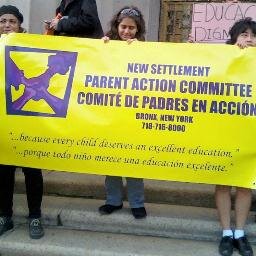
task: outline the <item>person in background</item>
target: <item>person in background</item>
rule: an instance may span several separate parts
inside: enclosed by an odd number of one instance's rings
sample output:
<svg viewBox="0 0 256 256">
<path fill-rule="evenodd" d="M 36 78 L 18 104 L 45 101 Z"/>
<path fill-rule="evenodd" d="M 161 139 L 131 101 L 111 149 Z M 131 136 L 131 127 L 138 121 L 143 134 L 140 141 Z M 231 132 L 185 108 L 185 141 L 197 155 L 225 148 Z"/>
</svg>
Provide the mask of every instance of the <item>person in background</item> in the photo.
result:
<svg viewBox="0 0 256 256">
<path fill-rule="evenodd" d="M 247 219 L 251 204 L 252 194 L 251 189 L 236 187 L 235 204 L 234 208 L 235 212 L 235 230 L 232 232 L 231 225 L 231 186 L 216 185 L 215 194 L 216 204 L 222 228 L 222 238 L 219 245 L 219 251 L 220 255 L 227 256 L 231 256 L 235 247 L 242 256 L 253 256 L 253 251 L 251 246 L 245 235 L 244 228 Z M 232 27 L 229 32 L 230 38 L 226 43 L 229 44 L 236 45 L 242 49 L 247 47 L 256 46 L 256 22 L 249 18 L 245 18 L 235 23 Z"/>
<path fill-rule="evenodd" d="M 128 7 L 128 6 L 121 9 L 112 19 L 110 23 L 110 29 L 103 38 L 104 42 L 108 42 L 110 40 L 119 40 L 126 41 L 129 43 L 139 40 L 140 41 L 145 41 L 145 22 L 142 13 L 135 7 Z M 115 211 L 121 209 L 123 206 L 123 182 L 122 177 L 106 176 L 105 182 L 106 192 L 106 204 L 99 207 L 99 212 L 102 214 L 110 214 Z M 139 178 L 126 178 L 127 185 L 128 199 L 131 209 L 132 215 L 137 219 L 145 218 L 147 214 L 144 205 L 144 186 L 143 179 Z"/>
<path fill-rule="evenodd" d="M 41 170 L 26 167 L 22 169 L 25 176 L 25 180 L 27 196 L 27 200 L 29 211 L 29 234 L 32 239 L 38 239 L 44 236 L 44 230 L 41 223 L 41 206 L 43 191 L 43 179 Z M 13 198 L 15 178 L 15 174 L 16 166 L 0 165 L 0 236 L 4 234 L 7 231 L 13 229 L 14 225 L 12 220 L 13 210 Z M 21 26 L 23 20 L 23 16 L 20 12 L 15 6 L 9 5 L 5 5 L 0 7 L 0 34 L 19 33 L 26 32 Z"/>
<path fill-rule="evenodd" d="M 101 38 L 103 35 L 103 33 L 100 21 L 98 15 L 96 1 L 94 0 L 62 0 L 59 6 L 56 11 L 56 17 L 48 24 L 46 24 L 46 29 L 52 29 L 56 35 L 92 38 Z"/>
</svg>

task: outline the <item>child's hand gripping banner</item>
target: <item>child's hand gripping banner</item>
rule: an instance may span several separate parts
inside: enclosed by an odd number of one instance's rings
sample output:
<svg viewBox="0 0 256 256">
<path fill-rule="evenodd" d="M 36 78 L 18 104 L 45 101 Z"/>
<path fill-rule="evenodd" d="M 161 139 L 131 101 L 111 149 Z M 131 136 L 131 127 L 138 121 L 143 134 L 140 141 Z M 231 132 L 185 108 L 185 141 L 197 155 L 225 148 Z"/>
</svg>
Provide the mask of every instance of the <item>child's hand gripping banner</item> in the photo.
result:
<svg viewBox="0 0 256 256">
<path fill-rule="evenodd" d="M 241 50 L 237 46 L 133 42 L 130 46 L 126 42 L 112 41 L 105 43 L 101 40 L 69 38 L 20 34 L 13 34 L 0 39 L 0 83 L 0 123 L 0 163 L 8 165 L 27 166 L 55 170 L 85 173 L 189 182 L 232 185 L 251 188 L 256 188 L 256 78 L 255 74 L 256 58 L 256 48 Z"/>
</svg>

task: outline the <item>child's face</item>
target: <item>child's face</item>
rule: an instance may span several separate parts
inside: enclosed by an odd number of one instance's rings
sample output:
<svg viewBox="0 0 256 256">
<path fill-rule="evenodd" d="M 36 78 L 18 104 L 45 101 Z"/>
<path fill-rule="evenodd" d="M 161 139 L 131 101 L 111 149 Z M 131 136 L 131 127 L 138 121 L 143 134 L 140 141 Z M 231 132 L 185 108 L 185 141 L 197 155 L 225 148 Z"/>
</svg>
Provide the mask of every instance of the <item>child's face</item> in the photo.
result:
<svg viewBox="0 0 256 256">
<path fill-rule="evenodd" d="M 137 31 L 137 26 L 135 21 L 131 18 L 127 17 L 128 18 L 124 18 L 119 24 L 118 27 L 118 34 L 121 39 L 122 40 L 126 41 L 126 40 L 135 38 Z"/>
<path fill-rule="evenodd" d="M 242 45 L 249 46 L 256 46 L 256 36 L 252 31 L 251 29 L 247 29 L 247 30 L 239 35 L 237 39 L 237 43 L 244 44 Z"/>
<path fill-rule="evenodd" d="M 20 26 L 20 24 L 17 18 L 12 14 L 5 14 L 1 16 L 0 17 L 0 34 L 8 34 L 14 32 L 16 33 L 19 32 Z"/>
</svg>

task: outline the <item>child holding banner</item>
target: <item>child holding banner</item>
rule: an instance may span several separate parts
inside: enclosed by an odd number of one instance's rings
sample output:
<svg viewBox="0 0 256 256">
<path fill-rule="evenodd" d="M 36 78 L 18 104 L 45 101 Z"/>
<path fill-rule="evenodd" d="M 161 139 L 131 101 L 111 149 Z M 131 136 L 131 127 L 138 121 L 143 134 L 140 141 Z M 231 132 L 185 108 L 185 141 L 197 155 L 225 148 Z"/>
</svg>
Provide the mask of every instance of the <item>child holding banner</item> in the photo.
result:
<svg viewBox="0 0 256 256">
<path fill-rule="evenodd" d="M 44 235 L 44 231 L 40 221 L 41 215 L 41 206 L 43 191 L 43 179 L 41 170 L 36 169 L 32 168 L 23 168 L 23 172 L 25 176 L 25 180 L 27 195 L 27 199 L 29 211 L 29 234 L 32 239 L 39 239 Z M 0 236 L 8 230 L 13 229 L 13 225 L 12 216 L 13 212 L 12 208 L 13 204 L 13 197 L 15 177 L 15 173 L 16 167 L 14 166 L 0 165 Z M 23 21 L 23 16 L 18 9 L 14 6 L 10 5 L 0 6 L 0 35 L 3 34 L 16 33 L 25 32 L 21 25 Z"/>
<path fill-rule="evenodd" d="M 216 204 L 221 224 L 223 231 L 222 238 L 219 245 L 219 253 L 224 256 L 228 256 L 232 255 L 234 246 L 238 250 L 241 255 L 246 256 L 253 256 L 253 252 L 248 240 L 247 239 L 244 232 L 244 228 L 251 204 L 251 200 L 252 196 L 251 189 L 236 187 L 235 206 L 235 228 L 234 233 L 231 229 L 230 221 L 231 209 L 231 186 L 216 185 L 215 194 Z M 241 48 L 252 46 L 256 46 L 256 23 L 251 18 L 247 18 L 239 21 L 235 23 L 229 32 L 231 39 L 226 43 L 230 44 L 237 45 Z"/>
<path fill-rule="evenodd" d="M 130 43 L 137 40 L 141 41 L 145 41 L 145 22 L 142 14 L 137 8 L 133 7 L 124 7 L 113 17 L 110 23 L 111 27 L 103 39 L 106 43 L 110 40 L 121 40 L 126 41 Z M 105 182 L 106 192 L 106 204 L 99 207 L 99 212 L 102 214 L 110 214 L 115 211 L 121 209 L 123 206 L 122 200 L 123 194 L 123 184 L 122 177 L 106 176 Z M 143 179 L 137 178 L 126 178 L 127 184 L 128 199 L 131 209 L 134 218 L 138 219 L 145 218 L 147 214 L 144 205 L 144 186 Z"/>
</svg>

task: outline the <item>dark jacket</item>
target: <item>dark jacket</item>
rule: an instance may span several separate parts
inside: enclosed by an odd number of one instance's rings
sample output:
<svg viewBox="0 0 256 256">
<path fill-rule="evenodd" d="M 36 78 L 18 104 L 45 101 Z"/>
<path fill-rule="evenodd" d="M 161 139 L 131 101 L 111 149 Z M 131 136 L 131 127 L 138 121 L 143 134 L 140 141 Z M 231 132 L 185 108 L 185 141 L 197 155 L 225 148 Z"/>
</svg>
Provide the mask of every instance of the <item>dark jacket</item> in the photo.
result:
<svg viewBox="0 0 256 256">
<path fill-rule="evenodd" d="M 103 35 L 103 33 L 100 21 L 98 15 L 96 1 L 94 0 L 62 0 L 60 5 L 57 9 L 55 14 L 60 13 L 63 17 L 59 22 L 57 27 L 56 34 L 62 35 L 79 37 L 96 38 L 101 38 Z"/>
</svg>

